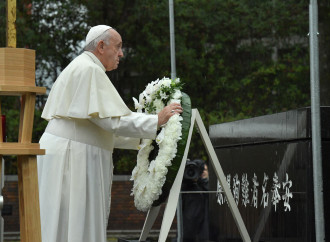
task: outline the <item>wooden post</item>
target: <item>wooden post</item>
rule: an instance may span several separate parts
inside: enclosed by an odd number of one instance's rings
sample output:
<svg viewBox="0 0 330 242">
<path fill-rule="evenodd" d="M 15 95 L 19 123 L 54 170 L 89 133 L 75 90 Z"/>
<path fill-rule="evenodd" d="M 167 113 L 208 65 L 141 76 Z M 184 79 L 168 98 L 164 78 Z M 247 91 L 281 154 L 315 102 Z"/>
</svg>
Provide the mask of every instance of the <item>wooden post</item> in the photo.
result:
<svg viewBox="0 0 330 242">
<path fill-rule="evenodd" d="M 19 203 L 20 225 L 20 234 L 22 242 L 41 242 L 41 225 L 40 218 L 39 195 L 38 184 L 37 161 L 36 155 L 41 155 L 45 154 L 45 151 L 41 149 L 38 143 L 32 143 L 32 134 L 36 92 L 37 93 L 41 91 L 40 87 L 9 86 L 0 84 L 0 95 L 21 95 L 22 99 L 21 114 L 19 136 L 19 141 L 16 143 L 2 142 L 2 138 L 0 141 L 0 158 L 4 155 L 17 155 L 18 159 L 18 179 Z M 0 134 L 2 133 L 1 124 L 0 126 Z M 44 88 L 42 92 L 46 91 Z M 0 172 L 1 170 L 1 163 L 0 165 Z"/>
<path fill-rule="evenodd" d="M 7 0 L 7 27 L 6 31 L 7 37 L 7 47 L 17 48 L 16 47 L 16 0 Z"/>
<path fill-rule="evenodd" d="M 19 203 L 20 225 L 20 231 L 21 241 L 28 242 L 41 242 L 41 228 L 40 217 L 39 198 L 38 185 L 37 162 L 36 155 L 24 156 L 18 156 L 18 179 Z"/>
<path fill-rule="evenodd" d="M 19 142 L 24 143 L 31 143 L 32 137 L 33 122 L 34 118 L 35 101 L 36 95 L 31 93 L 27 93 L 22 96 L 21 108 L 20 115 L 20 123 L 19 138 Z"/>
<path fill-rule="evenodd" d="M 0 48 L 0 95 L 12 95 L 21 97 L 21 109 L 18 142 L 14 143 L 3 142 L 1 124 L 0 127 L 0 159 L 4 155 L 17 155 L 18 159 L 18 179 L 19 201 L 20 227 L 21 242 L 41 242 L 41 230 L 38 183 L 37 164 L 37 160 L 36 155 L 42 155 L 46 152 L 40 149 L 39 143 L 32 144 L 32 135 L 34 114 L 36 94 L 44 94 L 47 89 L 35 86 L 35 51 L 26 49 L 22 49 L 16 48 L 16 0 L 7 0 L 7 27 L 6 31 L 7 37 L 7 48 Z M 3 169 L 0 162 L 0 171 Z M 0 118 L 1 116 L 1 105 L 0 107 Z"/>
<path fill-rule="evenodd" d="M 41 226 L 40 217 L 39 196 L 38 183 L 37 160 L 35 155 L 20 155 L 18 158 L 18 179 L 19 201 L 20 223 L 20 229 L 21 241 L 30 242 L 41 241 Z M 20 119 L 19 142 L 23 144 L 31 144 L 33 125 L 36 93 L 27 93 L 22 95 L 21 109 L 20 114 Z"/>
</svg>

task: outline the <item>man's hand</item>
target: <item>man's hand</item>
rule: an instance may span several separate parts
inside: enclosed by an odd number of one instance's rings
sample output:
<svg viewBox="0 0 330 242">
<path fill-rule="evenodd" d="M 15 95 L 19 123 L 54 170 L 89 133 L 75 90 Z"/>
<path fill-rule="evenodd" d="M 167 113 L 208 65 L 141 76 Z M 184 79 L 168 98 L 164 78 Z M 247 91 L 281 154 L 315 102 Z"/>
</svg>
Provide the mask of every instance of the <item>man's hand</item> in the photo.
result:
<svg viewBox="0 0 330 242">
<path fill-rule="evenodd" d="M 163 125 L 166 124 L 170 117 L 171 117 L 175 114 L 179 114 L 183 112 L 181 105 L 177 103 L 172 103 L 164 108 L 163 110 L 158 113 L 158 128 Z"/>
</svg>

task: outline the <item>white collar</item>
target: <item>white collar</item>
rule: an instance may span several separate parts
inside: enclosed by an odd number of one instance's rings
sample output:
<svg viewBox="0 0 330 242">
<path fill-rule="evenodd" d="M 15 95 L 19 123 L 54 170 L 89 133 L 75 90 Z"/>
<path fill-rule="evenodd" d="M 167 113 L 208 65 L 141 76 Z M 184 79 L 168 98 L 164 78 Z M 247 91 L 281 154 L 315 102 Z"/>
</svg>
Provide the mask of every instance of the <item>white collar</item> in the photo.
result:
<svg viewBox="0 0 330 242">
<path fill-rule="evenodd" d="M 84 51 L 83 53 L 88 55 L 93 61 L 93 62 L 99 66 L 104 70 L 102 71 L 106 71 L 106 69 L 99 59 L 91 52 L 89 51 Z"/>
</svg>

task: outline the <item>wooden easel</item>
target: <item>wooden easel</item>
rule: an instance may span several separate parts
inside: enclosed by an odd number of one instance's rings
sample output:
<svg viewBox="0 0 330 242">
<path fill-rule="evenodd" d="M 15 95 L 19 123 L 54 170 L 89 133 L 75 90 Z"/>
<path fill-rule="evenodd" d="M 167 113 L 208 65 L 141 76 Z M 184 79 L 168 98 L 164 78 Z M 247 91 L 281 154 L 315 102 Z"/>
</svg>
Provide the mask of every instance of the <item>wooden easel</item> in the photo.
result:
<svg viewBox="0 0 330 242">
<path fill-rule="evenodd" d="M 38 180 L 36 155 L 44 155 L 45 151 L 40 149 L 39 143 L 31 143 L 34 113 L 35 103 L 35 97 L 37 93 L 44 93 L 46 90 L 35 89 L 20 87 L 4 85 L 0 84 L 0 95 L 18 95 L 22 97 L 22 103 L 20 116 L 19 138 L 18 142 L 12 143 L 2 142 L 2 138 L 0 141 L 0 154 L 1 160 L 3 155 L 17 155 L 18 159 L 18 181 L 19 203 L 20 225 L 20 231 L 21 241 L 32 242 L 41 242 L 40 217 L 39 203 Z M 0 138 L 2 135 L 2 128 L 0 124 Z M 3 169 L 2 164 L 0 169 Z"/>
<path fill-rule="evenodd" d="M 0 48 L 0 96 L 20 96 L 21 102 L 19 133 L 18 142 L 8 143 L 3 141 L 3 136 L 2 127 L 0 124 L 0 159 L 4 155 L 17 155 L 18 159 L 18 181 L 19 203 L 20 225 L 20 233 L 21 241 L 28 242 L 41 242 L 40 210 L 39 205 L 37 162 L 36 155 L 45 155 L 45 150 L 40 149 L 39 143 L 32 143 L 32 134 L 36 95 L 45 93 L 47 88 L 35 86 L 35 50 L 16 48 L 16 31 L 15 27 L 16 15 L 16 0 L 7 0 L 7 48 Z M 1 116 L 1 102 L 0 104 L 0 118 Z M 4 168 L 0 165 L 0 171 Z"/>
<path fill-rule="evenodd" d="M 219 161 L 216 154 L 206 130 L 203 122 L 199 113 L 197 109 L 192 109 L 191 124 L 184 154 L 178 173 L 170 191 L 167 203 L 165 207 L 159 238 L 158 242 L 165 242 L 175 215 L 176 210 L 182 182 L 184 171 L 189 149 L 192 133 L 195 124 L 196 124 L 200 134 L 205 147 L 208 153 L 211 163 L 220 182 L 228 201 L 229 208 L 234 218 L 236 224 L 239 230 L 241 237 L 244 242 L 250 242 L 251 240 L 248 233 L 237 206 L 229 187 Z M 156 207 L 151 207 L 147 215 L 140 237 L 139 241 L 145 241 L 151 229 L 158 214 L 160 206 Z"/>
</svg>

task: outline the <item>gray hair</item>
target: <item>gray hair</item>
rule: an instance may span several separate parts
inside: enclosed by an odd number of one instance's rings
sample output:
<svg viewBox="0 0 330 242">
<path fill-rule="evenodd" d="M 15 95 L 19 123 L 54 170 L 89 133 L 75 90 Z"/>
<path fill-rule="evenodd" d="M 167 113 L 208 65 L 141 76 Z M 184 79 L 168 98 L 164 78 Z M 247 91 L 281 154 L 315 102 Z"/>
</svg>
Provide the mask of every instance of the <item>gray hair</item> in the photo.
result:
<svg viewBox="0 0 330 242">
<path fill-rule="evenodd" d="M 84 50 L 87 51 L 93 51 L 95 50 L 97 46 L 100 41 L 104 41 L 106 44 L 107 45 L 111 44 L 110 43 L 111 34 L 109 30 L 109 29 L 105 31 L 99 36 L 93 40 L 86 46 L 85 46 Z"/>
</svg>

